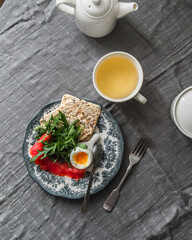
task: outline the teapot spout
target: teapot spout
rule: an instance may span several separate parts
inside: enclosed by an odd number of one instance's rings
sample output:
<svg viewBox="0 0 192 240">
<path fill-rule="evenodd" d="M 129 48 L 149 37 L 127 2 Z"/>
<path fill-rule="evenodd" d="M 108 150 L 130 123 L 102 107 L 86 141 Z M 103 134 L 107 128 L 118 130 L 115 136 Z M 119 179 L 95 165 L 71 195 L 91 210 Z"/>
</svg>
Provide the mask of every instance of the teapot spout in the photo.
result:
<svg viewBox="0 0 192 240">
<path fill-rule="evenodd" d="M 133 11 L 136 11 L 138 8 L 138 4 L 134 2 L 130 3 L 127 3 L 121 2 L 120 1 L 117 15 L 117 19 L 124 17 L 124 16 Z"/>
</svg>

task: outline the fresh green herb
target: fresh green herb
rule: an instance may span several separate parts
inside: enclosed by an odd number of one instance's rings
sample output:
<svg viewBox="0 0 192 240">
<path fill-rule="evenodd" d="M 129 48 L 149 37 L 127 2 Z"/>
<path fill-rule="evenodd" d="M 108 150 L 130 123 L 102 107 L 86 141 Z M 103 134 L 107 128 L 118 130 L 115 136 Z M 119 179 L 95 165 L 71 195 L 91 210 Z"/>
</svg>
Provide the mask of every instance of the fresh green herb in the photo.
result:
<svg viewBox="0 0 192 240">
<path fill-rule="evenodd" d="M 39 125 L 33 129 L 37 132 L 36 139 L 39 139 L 42 135 L 46 133 L 46 128 L 44 126 L 40 125 Z"/>
<path fill-rule="evenodd" d="M 84 149 L 87 149 L 89 147 L 85 144 L 79 144 L 77 147 Z"/>
<path fill-rule="evenodd" d="M 40 141 L 44 143 L 43 151 L 38 151 L 38 154 L 31 158 L 30 162 L 34 162 L 41 154 L 43 159 L 44 158 L 48 156 L 54 162 L 58 160 L 62 162 L 66 162 L 71 166 L 69 159 L 70 154 L 73 149 L 77 146 L 78 142 L 78 138 L 82 129 L 78 126 L 79 120 L 75 120 L 73 123 L 69 124 L 68 123 L 63 113 L 59 111 L 59 114 L 55 117 L 51 116 L 51 117 L 48 122 L 44 122 L 44 126 L 40 125 L 35 128 L 35 131 L 37 131 L 37 137 L 35 138 L 39 139 L 45 133 L 51 136 L 51 141 Z"/>
</svg>

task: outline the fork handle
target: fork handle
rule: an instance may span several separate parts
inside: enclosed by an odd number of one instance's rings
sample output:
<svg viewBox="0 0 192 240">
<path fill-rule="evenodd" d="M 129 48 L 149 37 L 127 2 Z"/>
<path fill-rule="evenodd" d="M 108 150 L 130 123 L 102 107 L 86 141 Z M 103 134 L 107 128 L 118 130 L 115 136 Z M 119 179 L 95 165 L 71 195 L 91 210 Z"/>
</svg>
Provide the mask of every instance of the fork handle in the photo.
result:
<svg viewBox="0 0 192 240">
<path fill-rule="evenodd" d="M 103 206 L 104 210 L 109 211 L 109 212 L 112 211 L 112 210 L 116 204 L 118 199 L 120 195 L 120 190 L 124 182 L 132 168 L 132 165 L 131 162 L 127 169 L 117 188 L 115 189 L 114 189 L 105 202 Z"/>
<path fill-rule="evenodd" d="M 116 187 L 116 189 L 114 189 L 106 200 L 103 206 L 104 210 L 108 211 L 108 212 L 112 211 L 112 210 L 116 204 L 117 201 L 120 195 L 119 191 Z"/>
<path fill-rule="evenodd" d="M 118 186 L 117 189 L 120 191 L 121 188 L 128 175 L 131 170 L 133 165 L 130 163 L 125 173 Z"/>
</svg>

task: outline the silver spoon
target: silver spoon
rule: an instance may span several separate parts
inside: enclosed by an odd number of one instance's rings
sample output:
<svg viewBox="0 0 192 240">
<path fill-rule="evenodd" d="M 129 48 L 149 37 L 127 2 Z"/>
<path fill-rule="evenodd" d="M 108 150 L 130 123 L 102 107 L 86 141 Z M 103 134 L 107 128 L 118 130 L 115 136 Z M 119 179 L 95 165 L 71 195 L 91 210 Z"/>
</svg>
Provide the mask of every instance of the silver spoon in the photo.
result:
<svg viewBox="0 0 192 240">
<path fill-rule="evenodd" d="M 87 211 L 90 198 L 90 191 L 92 183 L 94 171 L 96 168 L 98 164 L 101 160 L 102 158 L 103 150 L 102 145 L 98 144 L 96 144 L 93 148 L 93 163 L 89 169 L 90 174 L 91 173 L 89 178 L 89 182 L 86 194 L 84 198 L 81 210 L 81 213 L 86 213 Z"/>
</svg>

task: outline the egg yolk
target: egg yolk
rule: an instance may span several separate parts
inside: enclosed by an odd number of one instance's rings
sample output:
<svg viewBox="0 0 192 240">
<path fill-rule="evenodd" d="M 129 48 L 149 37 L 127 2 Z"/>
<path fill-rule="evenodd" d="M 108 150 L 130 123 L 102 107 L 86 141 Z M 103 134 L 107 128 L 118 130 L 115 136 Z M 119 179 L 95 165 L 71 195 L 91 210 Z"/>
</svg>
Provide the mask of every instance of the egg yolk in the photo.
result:
<svg viewBox="0 0 192 240">
<path fill-rule="evenodd" d="M 84 152 L 80 152 L 76 154 L 75 154 L 73 158 L 75 162 L 79 164 L 83 164 L 87 163 L 88 158 L 88 154 Z"/>
</svg>

